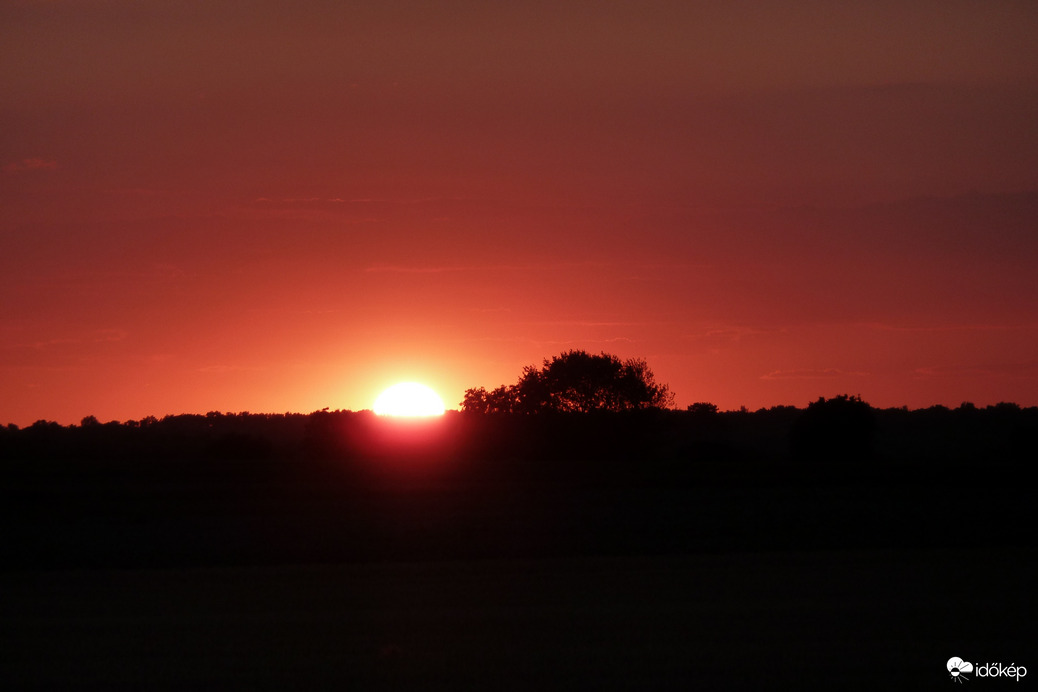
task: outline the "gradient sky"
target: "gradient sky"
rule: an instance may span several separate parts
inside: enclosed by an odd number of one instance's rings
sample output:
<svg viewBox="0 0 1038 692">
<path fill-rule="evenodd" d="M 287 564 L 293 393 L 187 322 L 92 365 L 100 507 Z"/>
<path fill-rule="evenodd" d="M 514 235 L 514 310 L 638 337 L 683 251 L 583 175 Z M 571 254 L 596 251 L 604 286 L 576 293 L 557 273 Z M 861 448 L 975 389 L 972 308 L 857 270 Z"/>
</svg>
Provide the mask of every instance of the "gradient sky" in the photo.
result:
<svg viewBox="0 0 1038 692">
<path fill-rule="evenodd" d="M 0 12 L 0 422 L 120 420 L 208 410 L 272 412 L 370 408 L 380 390 L 402 379 L 426 382 L 455 407 L 468 387 L 513 383 L 523 367 L 572 347 L 644 358 L 683 406 L 698 401 L 753 409 L 851 392 L 880 407 L 1038 402 L 1038 7 L 1029 0 L 658 2 L 255 2 L 111 0 L 5 0 Z"/>
</svg>

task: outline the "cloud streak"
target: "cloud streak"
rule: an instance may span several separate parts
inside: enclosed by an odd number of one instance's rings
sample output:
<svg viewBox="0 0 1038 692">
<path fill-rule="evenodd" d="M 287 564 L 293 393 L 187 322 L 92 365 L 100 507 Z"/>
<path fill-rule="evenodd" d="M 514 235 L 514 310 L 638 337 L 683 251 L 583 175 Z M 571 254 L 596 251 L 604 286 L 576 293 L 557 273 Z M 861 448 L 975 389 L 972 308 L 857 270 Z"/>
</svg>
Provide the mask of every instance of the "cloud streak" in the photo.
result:
<svg viewBox="0 0 1038 692">
<path fill-rule="evenodd" d="M 31 157 L 9 163 L 3 166 L 3 171 L 10 173 L 16 173 L 38 171 L 56 170 L 59 167 L 56 161 L 39 157 Z"/>
<path fill-rule="evenodd" d="M 995 364 L 991 365 L 971 365 L 928 366 L 915 369 L 912 374 L 922 378 L 951 377 L 990 377 L 994 376 L 999 377 L 1027 378 L 1038 377 L 1038 361 L 1030 361 L 1028 362 Z"/>
<path fill-rule="evenodd" d="M 763 380 L 777 380 L 830 379 L 841 377 L 870 377 L 872 373 L 857 371 L 849 371 L 833 368 L 827 368 L 825 369 L 805 369 L 775 370 L 759 377 Z"/>
<path fill-rule="evenodd" d="M 993 332 L 1027 330 L 1038 329 L 1038 324 L 1032 323 L 1008 324 L 988 324 L 976 323 L 937 325 L 904 326 L 884 323 L 870 322 L 862 325 L 875 330 L 882 331 L 913 333 L 971 332 Z"/>
<path fill-rule="evenodd" d="M 364 273 L 393 273 L 416 274 L 432 274 L 471 271 L 477 267 L 451 265 L 437 266 L 417 266 L 395 265 L 374 265 L 364 268 Z"/>
</svg>

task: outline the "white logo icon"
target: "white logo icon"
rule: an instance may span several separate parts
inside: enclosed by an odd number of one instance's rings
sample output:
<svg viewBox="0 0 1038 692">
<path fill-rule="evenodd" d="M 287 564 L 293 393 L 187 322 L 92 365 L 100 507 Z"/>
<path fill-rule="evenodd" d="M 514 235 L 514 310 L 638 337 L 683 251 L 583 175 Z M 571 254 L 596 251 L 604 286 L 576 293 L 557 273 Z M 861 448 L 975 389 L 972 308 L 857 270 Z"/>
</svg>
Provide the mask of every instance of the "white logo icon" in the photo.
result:
<svg viewBox="0 0 1038 692">
<path fill-rule="evenodd" d="M 947 668 L 950 674 L 951 678 L 954 682 L 960 682 L 967 681 L 968 677 L 964 673 L 972 673 L 974 668 L 972 663 L 964 661 L 958 657 L 951 657 L 947 663 Z"/>
</svg>

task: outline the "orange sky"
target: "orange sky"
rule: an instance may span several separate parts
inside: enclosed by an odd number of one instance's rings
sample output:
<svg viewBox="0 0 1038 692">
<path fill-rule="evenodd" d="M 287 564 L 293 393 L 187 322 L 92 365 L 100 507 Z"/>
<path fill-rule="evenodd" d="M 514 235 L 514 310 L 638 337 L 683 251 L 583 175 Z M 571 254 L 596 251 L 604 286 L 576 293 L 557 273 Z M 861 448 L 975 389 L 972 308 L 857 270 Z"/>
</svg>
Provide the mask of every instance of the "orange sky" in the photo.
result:
<svg viewBox="0 0 1038 692">
<path fill-rule="evenodd" d="M 210 410 L 272 412 L 370 408 L 380 390 L 399 380 L 425 381 L 455 407 L 467 387 L 515 382 L 523 367 L 572 347 L 642 357 L 676 393 L 678 406 L 705 400 L 726 408 L 805 404 L 818 397 L 851 392 L 878 406 L 1038 401 L 1038 6 L 1031 2 L 665 2 L 387 3 L 159 2 L 120 0 L 10 0 L 0 13 L 0 422 L 107 420 Z"/>
</svg>

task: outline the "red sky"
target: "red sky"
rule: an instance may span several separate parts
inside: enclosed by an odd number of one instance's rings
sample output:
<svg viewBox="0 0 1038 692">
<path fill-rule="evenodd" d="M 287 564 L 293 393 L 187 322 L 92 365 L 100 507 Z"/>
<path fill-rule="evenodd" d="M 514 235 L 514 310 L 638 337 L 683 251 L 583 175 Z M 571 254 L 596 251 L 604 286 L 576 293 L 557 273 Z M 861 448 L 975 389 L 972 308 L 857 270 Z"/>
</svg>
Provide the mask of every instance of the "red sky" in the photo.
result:
<svg viewBox="0 0 1038 692">
<path fill-rule="evenodd" d="M 370 408 L 380 390 L 402 379 L 426 382 L 455 407 L 468 387 L 513 383 L 524 366 L 571 348 L 645 358 L 682 407 L 696 401 L 754 409 L 852 392 L 881 407 L 1038 402 L 1038 9 L 1030 0 L 837 3 L 790 0 L 770 2 L 441 2 L 153 2 L 137 0 L 7 0 L 0 13 L 0 423 L 75 422 L 89 414 L 107 420 L 210 410 L 272 412 Z"/>
</svg>

